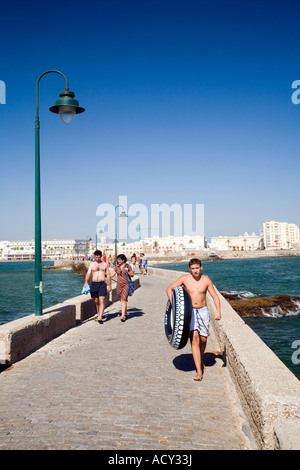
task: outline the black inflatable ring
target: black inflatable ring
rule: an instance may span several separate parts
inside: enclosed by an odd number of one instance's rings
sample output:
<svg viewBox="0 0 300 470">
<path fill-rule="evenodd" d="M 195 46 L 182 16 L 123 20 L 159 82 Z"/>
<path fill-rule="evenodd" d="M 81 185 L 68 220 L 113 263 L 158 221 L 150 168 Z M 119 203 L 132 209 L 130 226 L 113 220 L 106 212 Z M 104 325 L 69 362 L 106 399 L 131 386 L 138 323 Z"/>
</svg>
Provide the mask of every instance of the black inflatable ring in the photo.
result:
<svg viewBox="0 0 300 470">
<path fill-rule="evenodd" d="M 172 306 L 169 300 L 166 307 L 165 320 L 165 333 L 170 345 L 175 349 L 182 349 L 187 343 L 189 338 L 192 313 L 192 304 L 190 296 L 184 288 L 182 286 L 174 288 L 172 296 Z"/>
</svg>

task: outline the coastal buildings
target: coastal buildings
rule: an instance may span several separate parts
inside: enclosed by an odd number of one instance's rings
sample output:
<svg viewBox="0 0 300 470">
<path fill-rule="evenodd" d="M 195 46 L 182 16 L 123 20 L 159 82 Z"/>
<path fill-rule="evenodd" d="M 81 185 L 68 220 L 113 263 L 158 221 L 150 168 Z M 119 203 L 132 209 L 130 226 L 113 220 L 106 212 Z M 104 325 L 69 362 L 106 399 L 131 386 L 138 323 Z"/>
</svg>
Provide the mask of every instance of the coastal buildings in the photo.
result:
<svg viewBox="0 0 300 470">
<path fill-rule="evenodd" d="M 300 240 L 299 228 L 295 223 L 279 222 L 272 221 L 268 222 L 264 222 L 258 237 L 254 232 L 250 236 L 246 231 L 244 235 L 234 236 L 220 236 L 211 238 L 210 248 L 215 250 L 226 251 L 224 250 L 243 251 L 252 251 L 262 249 L 270 250 L 291 249 L 298 247 Z"/>
<path fill-rule="evenodd" d="M 196 251 L 202 250 L 206 247 L 206 242 L 204 236 L 184 236 L 180 237 L 172 236 L 167 237 L 154 237 L 150 238 L 148 237 L 138 241 L 130 243 L 120 242 L 118 244 L 118 253 L 123 253 L 126 257 L 130 257 L 134 253 L 139 254 L 142 252 L 146 254 L 165 254 L 174 252 L 178 254 L 189 254 Z M 102 238 L 97 244 L 97 248 L 108 254 L 114 255 L 114 243 L 107 243 L 106 238 Z"/>
<path fill-rule="evenodd" d="M 59 239 L 47 240 L 42 241 L 42 255 L 43 259 L 68 259 L 77 256 L 84 256 L 92 252 L 92 240 L 88 238 L 86 239 L 69 239 L 63 240 Z M 25 241 L 20 240 L 16 241 L 0 241 L 0 258 L 10 261 L 17 260 L 34 260 L 34 256 L 35 244 L 34 240 Z"/>
<path fill-rule="evenodd" d="M 297 225 L 293 223 L 281 222 L 274 221 L 264 222 L 261 229 L 261 233 L 262 247 L 267 250 L 274 249 L 288 249 L 293 248 L 296 243 L 299 242 L 300 235 L 299 234 L 299 229 Z"/>
<path fill-rule="evenodd" d="M 258 236 L 253 233 L 250 235 L 245 231 L 244 235 L 234 236 L 220 236 L 211 238 L 210 248 L 215 250 L 226 251 L 224 250 L 245 251 L 252 251 L 260 249 L 260 236 Z"/>
<path fill-rule="evenodd" d="M 159 237 L 147 238 L 132 243 L 118 242 L 118 253 L 122 253 L 129 257 L 135 252 L 138 256 L 142 251 L 146 254 L 159 254 L 163 255 L 168 253 L 189 254 L 204 249 L 206 244 L 204 236 L 186 236 L 180 237 L 170 236 L 168 237 Z M 58 239 L 42 241 L 42 254 L 43 260 L 66 259 L 91 256 L 96 247 L 91 238 L 85 239 L 72 239 L 62 240 Z M 34 240 L 24 241 L 0 241 L 0 259 L 9 261 L 18 260 L 34 260 Z M 115 245 L 114 241 L 108 241 L 103 237 L 97 240 L 97 248 L 107 255 L 115 256 Z"/>
<path fill-rule="evenodd" d="M 192 255 L 207 249 L 207 245 L 211 250 L 226 251 L 254 251 L 262 249 L 271 250 L 280 250 L 293 249 L 300 250 L 300 235 L 298 225 L 291 223 L 270 221 L 263 223 L 259 237 L 254 232 L 250 235 L 246 232 L 242 235 L 217 236 L 212 238 L 209 246 L 204 236 L 184 236 L 178 237 L 174 236 L 145 238 L 131 243 L 123 242 L 117 242 L 117 252 L 125 254 L 129 258 L 134 252 L 138 255 L 142 252 L 148 255 L 166 256 L 173 253 L 179 255 Z M 44 260 L 79 258 L 92 256 L 97 246 L 104 254 L 115 256 L 115 242 L 102 237 L 95 244 L 89 236 L 85 239 L 69 239 L 65 240 L 57 239 L 42 241 L 42 256 Z M 0 241 L 0 260 L 4 261 L 23 260 L 34 260 L 34 240 L 20 241 Z"/>
</svg>

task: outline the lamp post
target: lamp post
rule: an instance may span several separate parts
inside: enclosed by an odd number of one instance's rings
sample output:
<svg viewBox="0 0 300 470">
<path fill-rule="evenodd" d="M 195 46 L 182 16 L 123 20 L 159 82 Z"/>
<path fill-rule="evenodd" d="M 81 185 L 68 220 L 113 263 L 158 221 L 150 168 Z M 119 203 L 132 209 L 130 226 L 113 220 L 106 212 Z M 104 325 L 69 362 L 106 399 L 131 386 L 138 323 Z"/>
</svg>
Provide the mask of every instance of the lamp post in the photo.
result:
<svg viewBox="0 0 300 470">
<path fill-rule="evenodd" d="M 115 207 L 115 265 L 117 265 L 117 219 L 116 212 L 118 207 L 122 207 L 123 210 L 119 215 L 119 217 L 127 217 L 127 213 L 126 215 L 124 208 L 123 207 L 124 206 L 118 205 L 116 206 Z"/>
<path fill-rule="evenodd" d="M 87 236 L 86 249 L 86 259 L 88 259 L 89 255 L 90 246 L 92 239 L 90 236 Z"/>
<path fill-rule="evenodd" d="M 97 229 L 96 231 L 96 238 L 95 236 L 96 244 L 96 249 L 97 251 L 97 246 L 98 240 L 97 235 L 98 237 L 97 233 Z M 99 231 L 99 234 L 102 234 L 103 232 L 103 231 L 101 228 Z"/>
<path fill-rule="evenodd" d="M 48 70 L 41 74 L 38 78 L 36 85 L 36 107 L 35 130 L 35 315 L 42 315 L 42 261 L 41 238 L 41 201 L 40 178 L 40 132 L 39 109 L 39 82 L 43 76 L 49 73 L 57 73 L 63 76 L 65 80 L 65 90 L 59 94 L 60 98 L 56 101 L 55 105 L 49 108 L 51 112 L 59 114 L 61 119 L 67 124 L 68 124 L 74 119 L 75 115 L 84 112 L 85 108 L 79 107 L 79 102 L 74 99 L 75 94 L 69 90 L 67 78 L 64 74 L 56 70 Z"/>
</svg>

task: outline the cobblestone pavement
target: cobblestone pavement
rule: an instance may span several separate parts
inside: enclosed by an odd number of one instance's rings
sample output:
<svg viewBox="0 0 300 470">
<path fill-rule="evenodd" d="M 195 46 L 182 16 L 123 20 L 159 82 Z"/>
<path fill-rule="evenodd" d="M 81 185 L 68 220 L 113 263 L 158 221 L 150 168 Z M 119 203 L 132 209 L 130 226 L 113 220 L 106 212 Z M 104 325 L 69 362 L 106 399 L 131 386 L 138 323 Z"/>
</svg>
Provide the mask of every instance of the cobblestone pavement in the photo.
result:
<svg viewBox="0 0 300 470">
<path fill-rule="evenodd" d="M 170 280 L 152 276 L 141 276 L 141 286 L 128 301 L 129 316 L 125 324 L 120 321 L 120 302 L 115 303 L 105 310 L 105 323 L 101 325 L 92 320 L 70 330 L 0 374 L 0 449 L 91 449 L 139 450 L 230 449 L 253 449 L 248 425 L 228 373 L 219 354 L 213 333 L 210 337 L 205 355 L 206 368 L 202 382 L 194 382 L 195 371 L 189 343 L 184 349 L 176 351 L 169 345 L 164 332 L 164 313 L 167 300 L 165 290 Z"/>
</svg>

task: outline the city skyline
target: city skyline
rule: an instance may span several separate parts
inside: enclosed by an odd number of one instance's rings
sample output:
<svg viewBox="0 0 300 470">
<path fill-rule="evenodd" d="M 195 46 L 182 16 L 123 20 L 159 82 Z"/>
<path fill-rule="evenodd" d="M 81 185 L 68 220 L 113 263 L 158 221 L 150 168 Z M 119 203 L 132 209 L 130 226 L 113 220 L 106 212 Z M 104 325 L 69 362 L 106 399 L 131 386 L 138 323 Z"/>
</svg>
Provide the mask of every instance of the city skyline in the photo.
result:
<svg viewBox="0 0 300 470">
<path fill-rule="evenodd" d="M 300 34 L 298 23 L 299 4 L 293 1 L 217 1 L 212 4 L 202 1 L 135 1 L 87 2 L 82 6 L 66 1 L 65 7 L 72 15 L 65 15 L 61 26 L 61 4 L 56 0 L 44 3 L 41 11 L 37 1 L 22 2 L 18 0 L 1 7 L 2 24 L 0 33 L 2 48 L 1 84 L 5 84 L 5 101 L 0 97 L 1 212 L 0 240 L 34 239 L 34 142 L 35 86 L 38 76 L 46 70 L 57 69 L 67 75 L 70 88 L 86 111 L 67 126 L 48 110 L 65 86 L 62 78 L 53 73 L 43 78 L 40 85 L 42 218 L 42 239 L 95 237 L 99 217 L 95 214 L 100 204 L 118 204 L 119 194 L 127 194 L 129 205 L 142 204 L 148 207 L 152 204 L 204 204 L 204 234 L 207 239 L 226 233 L 257 233 L 265 220 L 280 220 L 300 225 L 296 191 L 300 166 L 298 138 L 300 130 L 300 106 L 295 103 L 295 81 L 300 79 L 297 57 Z"/>
<path fill-rule="evenodd" d="M 230 234 L 229 233 L 225 234 L 212 235 L 210 239 L 215 238 L 231 238 L 247 236 L 254 236 L 261 237 L 265 227 L 263 226 L 273 224 L 282 226 L 287 225 L 295 226 L 295 228 L 299 233 L 300 229 L 294 222 L 278 221 L 272 221 L 268 220 L 263 222 L 260 228 L 257 233 L 254 231 L 249 232 L 245 231 L 240 233 Z M 137 243 L 140 241 L 147 240 L 163 239 L 172 238 L 196 238 L 204 238 L 209 244 L 209 240 L 205 235 L 185 234 L 180 236 L 172 235 L 162 236 L 158 235 L 152 236 L 144 236 L 138 239 L 130 240 L 132 239 L 125 240 L 121 238 L 118 238 L 118 243 L 124 242 L 128 244 Z M 72 236 L 67 238 L 62 238 L 56 237 L 49 239 L 42 239 L 43 243 L 51 241 L 70 241 L 75 240 L 83 242 L 89 242 L 96 243 L 96 238 L 89 237 L 81 238 Z M 13 242 L 34 242 L 34 238 L 30 239 L 12 239 L 8 240 L 0 239 L 0 243 Z M 114 237 L 110 238 L 102 234 L 97 237 L 97 243 L 100 243 L 101 239 L 109 243 L 114 243 L 115 239 Z M 300 241 L 299 236 L 297 236 L 297 241 Z"/>
</svg>

